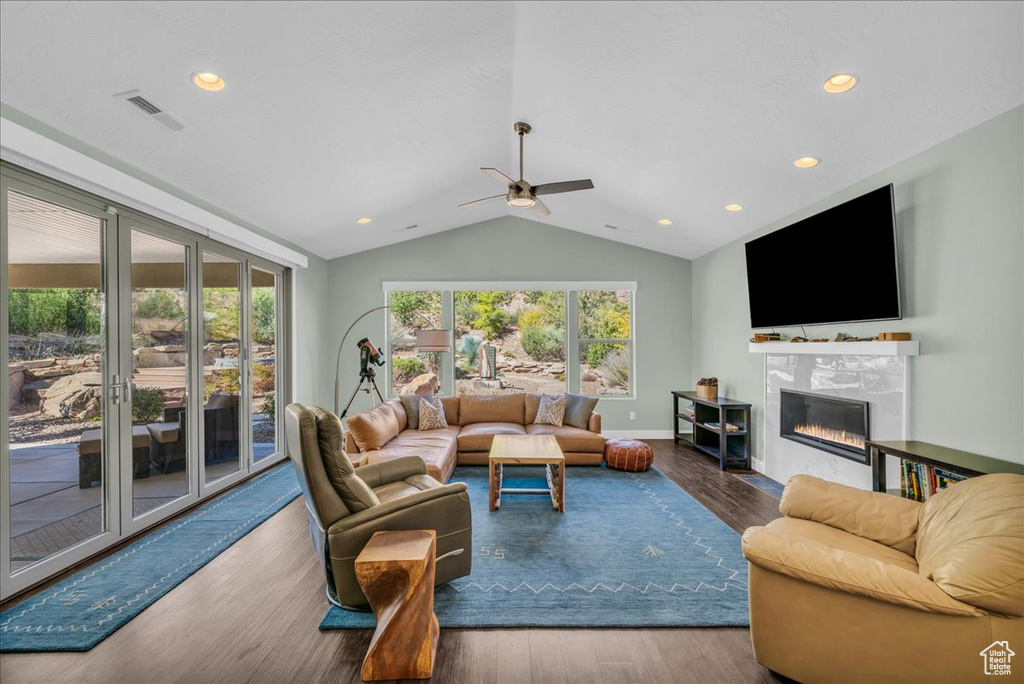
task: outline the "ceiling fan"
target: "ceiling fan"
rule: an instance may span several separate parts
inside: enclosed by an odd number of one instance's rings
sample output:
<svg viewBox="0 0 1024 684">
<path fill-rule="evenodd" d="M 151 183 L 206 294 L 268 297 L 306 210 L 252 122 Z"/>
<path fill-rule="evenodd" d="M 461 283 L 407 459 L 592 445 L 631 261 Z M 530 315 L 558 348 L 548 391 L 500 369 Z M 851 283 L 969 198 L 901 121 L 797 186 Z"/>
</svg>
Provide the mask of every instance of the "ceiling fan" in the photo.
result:
<svg viewBox="0 0 1024 684">
<path fill-rule="evenodd" d="M 537 196 L 589 189 L 594 187 L 593 182 L 588 179 L 550 183 L 532 186 L 523 179 L 523 139 L 532 129 L 530 125 L 524 122 L 516 122 L 513 129 L 519 137 L 519 180 L 515 181 L 494 168 L 481 168 L 482 171 L 507 187 L 507 193 L 463 203 L 458 206 L 466 207 L 504 198 L 509 206 L 515 208 L 531 208 L 538 217 L 544 217 L 552 213 Z"/>
</svg>

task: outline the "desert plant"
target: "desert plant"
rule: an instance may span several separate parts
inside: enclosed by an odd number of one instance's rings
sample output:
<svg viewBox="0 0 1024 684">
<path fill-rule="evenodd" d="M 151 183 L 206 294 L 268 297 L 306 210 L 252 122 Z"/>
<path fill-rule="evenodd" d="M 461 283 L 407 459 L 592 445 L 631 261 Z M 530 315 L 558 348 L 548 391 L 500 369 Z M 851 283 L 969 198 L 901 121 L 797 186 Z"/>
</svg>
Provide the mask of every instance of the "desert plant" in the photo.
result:
<svg viewBox="0 0 1024 684">
<path fill-rule="evenodd" d="M 481 337 L 473 334 L 467 334 L 462 337 L 457 348 L 457 354 L 463 358 L 468 369 L 472 369 L 475 365 L 477 360 L 479 349 L 483 341 Z"/>
<path fill-rule="evenodd" d="M 629 356 L 627 348 L 621 345 L 615 345 L 619 347 L 612 353 L 608 354 L 601 365 L 600 369 L 609 386 L 629 390 L 630 372 Z"/>
<path fill-rule="evenodd" d="M 133 425 L 141 425 L 159 421 L 163 418 L 164 402 L 164 396 L 162 390 L 155 388 L 138 388 L 133 386 L 132 393 L 132 404 L 131 408 Z"/>
<path fill-rule="evenodd" d="M 263 408 L 263 413 L 272 424 L 276 419 L 276 399 L 275 395 L 272 395 L 264 401 Z"/>
<path fill-rule="evenodd" d="M 138 289 L 134 292 L 141 296 L 133 303 L 133 316 L 139 318 L 156 318 L 178 320 L 184 318 L 185 311 L 178 297 L 165 289 Z"/>
<path fill-rule="evenodd" d="M 565 361 L 565 331 L 547 326 L 526 326 L 520 328 L 522 345 L 528 356 L 537 361 Z"/>
<path fill-rule="evenodd" d="M 509 320 L 509 313 L 503 308 L 511 299 L 514 293 L 503 291 L 483 291 L 475 293 L 477 302 L 472 306 L 477 317 L 472 324 L 474 328 L 486 332 L 488 340 L 499 338 Z"/>
<path fill-rule="evenodd" d="M 424 369 L 424 365 L 418 358 L 412 357 L 396 357 L 392 362 L 394 382 L 402 384 L 406 383 L 422 373 Z"/>
</svg>

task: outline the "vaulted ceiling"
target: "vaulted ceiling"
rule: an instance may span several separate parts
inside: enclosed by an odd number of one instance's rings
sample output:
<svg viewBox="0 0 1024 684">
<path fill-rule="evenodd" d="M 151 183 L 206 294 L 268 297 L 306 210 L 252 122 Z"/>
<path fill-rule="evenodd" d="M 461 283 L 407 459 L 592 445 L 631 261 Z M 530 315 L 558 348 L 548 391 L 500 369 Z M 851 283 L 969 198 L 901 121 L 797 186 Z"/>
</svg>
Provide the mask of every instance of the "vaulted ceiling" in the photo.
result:
<svg viewBox="0 0 1024 684">
<path fill-rule="evenodd" d="M 545 198 L 551 212 L 544 223 L 685 257 L 697 257 L 1024 102 L 1021 2 L 919 3 L 865 2 L 294 2 L 4 2 L 0 5 L 0 96 L 5 104 L 321 256 L 332 258 L 511 213 L 534 219 L 529 209 L 509 209 L 502 201 L 459 210 L 458 203 L 502 192 L 479 166 L 518 176 L 513 122 L 524 119 L 535 128 L 526 140 L 525 178 L 535 184 L 590 177 L 596 189 Z M 112 95 L 138 89 L 187 126 L 171 132 Z M 860 84 L 845 94 L 827 95 L 821 83 L 835 72 L 855 73 Z M 202 92 L 189 81 L 195 71 L 215 71 L 228 82 L 221 92 Z M 792 160 L 805 155 L 823 159 L 815 169 L 798 170 Z M 723 210 L 729 202 L 744 205 L 740 213 Z"/>
</svg>

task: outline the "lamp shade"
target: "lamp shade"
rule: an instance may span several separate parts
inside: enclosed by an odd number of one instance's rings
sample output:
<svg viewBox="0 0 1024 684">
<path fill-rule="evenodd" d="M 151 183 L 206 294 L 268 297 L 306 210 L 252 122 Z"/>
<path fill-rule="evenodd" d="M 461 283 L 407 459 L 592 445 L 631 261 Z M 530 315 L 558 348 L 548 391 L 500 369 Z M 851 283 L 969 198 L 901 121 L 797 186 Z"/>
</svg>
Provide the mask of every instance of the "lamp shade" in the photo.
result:
<svg viewBox="0 0 1024 684">
<path fill-rule="evenodd" d="M 450 352 L 452 347 L 451 342 L 451 331 L 447 330 L 429 330 L 419 330 L 416 334 L 418 351 L 425 352 Z"/>
</svg>

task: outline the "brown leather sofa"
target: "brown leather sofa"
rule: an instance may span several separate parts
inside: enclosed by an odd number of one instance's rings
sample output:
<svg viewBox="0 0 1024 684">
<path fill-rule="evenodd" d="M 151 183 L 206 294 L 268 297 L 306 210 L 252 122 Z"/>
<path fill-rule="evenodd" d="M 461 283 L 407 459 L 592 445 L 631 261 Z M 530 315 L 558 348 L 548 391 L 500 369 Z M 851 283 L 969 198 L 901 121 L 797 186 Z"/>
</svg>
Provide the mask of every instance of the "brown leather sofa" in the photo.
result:
<svg viewBox="0 0 1024 684">
<path fill-rule="evenodd" d="M 801 474 L 789 480 L 779 507 L 784 516 L 765 527 L 749 528 L 742 537 L 743 552 L 749 563 L 750 626 L 755 655 L 760 665 L 802 683 L 974 683 L 1008 681 L 1009 677 L 986 674 L 981 652 L 998 641 L 1024 645 L 1024 482 L 1024 475 L 998 474 L 972 478 L 949 487 L 923 503 L 886 494 L 861 491 Z M 1024 663 L 1011 662 L 1015 673 Z"/>
<path fill-rule="evenodd" d="M 590 412 L 586 429 L 566 425 L 558 426 L 534 424 L 541 397 L 537 394 L 508 394 L 500 395 L 449 397 L 441 399 L 449 428 L 424 431 L 408 429 L 408 417 L 400 399 L 390 400 L 372 410 L 349 417 L 345 451 L 357 462 L 372 464 L 412 455 L 421 456 L 431 476 L 446 483 L 457 465 L 486 465 L 492 441 L 496 434 L 553 434 L 565 456 L 567 465 L 602 465 L 605 439 L 601 434 L 601 419 L 598 413 Z"/>
<path fill-rule="evenodd" d="M 444 485 L 428 475 L 422 460 L 415 457 L 399 458 L 360 468 L 357 474 L 342 447 L 342 429 L 340 421 L 335 415 L 321 408 L 290 404 L 285 410 L 285 438 L 288 455 L 293 462 L 304 494 L 312 539 L 326 575 L 328 600 L 341 607 L 360 608 L 368 604 L 354 572 L 355 559 L 374 533 L 383 530 L 410 530 L 431 529 L 437 532 L 435 582 L 437 586 L 471 573 L 472 541 L 470 499 L 464 483 Z"/>
</svg>

